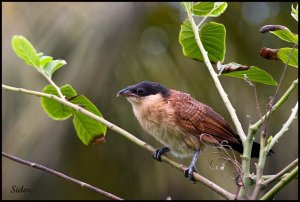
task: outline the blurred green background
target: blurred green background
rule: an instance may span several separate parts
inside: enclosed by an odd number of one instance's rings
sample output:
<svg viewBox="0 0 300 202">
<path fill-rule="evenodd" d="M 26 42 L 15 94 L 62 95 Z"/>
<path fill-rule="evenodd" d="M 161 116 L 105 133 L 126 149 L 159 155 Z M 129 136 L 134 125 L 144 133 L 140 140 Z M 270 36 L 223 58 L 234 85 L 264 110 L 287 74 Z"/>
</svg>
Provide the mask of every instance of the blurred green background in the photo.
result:
<svg viewBox="0 0 300 202">
<path fill-rule="evenodd" d="M 13 35 L 21 34 L 31 41 L 37 50 L 58 59 L 65 59 L 68 64 L 54 74 L 53 78 L 58 85 L 71 84 L 78 93 L 86 95 L 101 111 L 105 118 L 135 135 L 139 138 L 157 147 L 162 146 L 143 131 L 134 116 L 130 105 L 124 98 L 116 98 L 116 92 L 127 86 L 145 80 L 160 82 L 168 87 L 189 93 L 198 100 L 210 105 L 232 125 L 231 119 L 210 77 L 205 65 L 184 57 L 178 39 L 180 25 L 187 16 L 178 3 L 17 3 L 7 3 L 2 3 L 2 82 L 7 85 L 40 91 L 49 83 L 32 68 L 27 65 L 13 53 L 10 42 Z M 223 199 L 200 183 L 194 184 L 184 178 L 182 173 L 166 164 L 154 161 L 149 153 L 113 131 L 108 130 L 105 144 L 89 146 L 84 146 L 77 137 L 72 125 L 72 119 L 61 122 L 51 120 L 41 108 L 39 98 L 22 94 L 2 91 L 2 151 L 36 162 L 98 187 L 126 199 L 165 199 L 169 196 L 173 199 Z M 265 24 L 283 24 L 296 33 L 299 25 L 291 16 L 291 3 L 266 2 L 240 3 L 229 3 L 226 13 L 212 20 L 225 24 L 227 30 L 226 37 L 227 49 L 225 63 L 236 62 L 242 64 L 258 66 L 269 72 L 278 82 L 285 65 L 276 61 L 267 61 L 259 56 L 259 50 L 263 47 L 278 48 L 290 45 L 269 34 L 259 34 L 258 29 Z M 41 171 L 2 158 L 2 199 L 106 199 L 103 196 Z M 253 123 L 258 118 L 253 89 L 242 80 L 221 76 L 221 81 L 242 123 L 243 129 L 247 129 L 249 122 L 247 115 L 251 116 Z M 265 174 L 273 174 L 279 171 L 298 156 L 298 126 L 296 120 L 286 134 L 274 147 L 276 154 L 267 160 Z M 197 164 L 199 173 L 230 191 L 235 191 L 232 166 L 227 165 L 224 171 L 210 168 L 211 160 L 217 161 L 216 155 L 211 154 L 212 149 L 201 154 Z M 296 91 L 271 119 L 269 134 L 274 135 L 281 127 L 288 117 L 297 99 Z M 277 195 L 276 199 L 298 199 L 298 180 L 294 180 Z M 269 98 L 275 91 L 274 87 L 257 84 L 260 107 L 264 110 Z M 297 69 L 289 67 L 279 93 L 279 97 L 297 76 Z M 32 191 L 28 194 L 14 194 L 10 192 L 13 185 L 29 187 Z M 171 157 L 177 161 L 187 165 L 191 159 L 178 159 Z"/>
</svg>

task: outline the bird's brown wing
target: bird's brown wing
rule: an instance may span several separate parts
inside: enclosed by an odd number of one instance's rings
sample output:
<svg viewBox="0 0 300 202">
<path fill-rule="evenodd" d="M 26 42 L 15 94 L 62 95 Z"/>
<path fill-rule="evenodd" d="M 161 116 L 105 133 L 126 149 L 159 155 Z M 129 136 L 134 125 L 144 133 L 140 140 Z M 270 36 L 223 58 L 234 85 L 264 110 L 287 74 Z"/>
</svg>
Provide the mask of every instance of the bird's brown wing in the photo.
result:
<svg viewBox="0 0 300 202">
<path fill-rule="evenodd" d="M 207 136 L 202 140 L 209 142 L 214 143 L 216 139 L 220 144 L 223 140 L 227 140 L 229 144 L 230 143 L 240 143 L 239 136 L 236 135 L 230 125 L 225 121 L 223 117 L 216 113 L 213 109 L 206 105 L 197 101 L 188 94 L 173 90 L 172 95 L 170 101 L 175 111 L 175 115 L 178 123 L 181 127 L 185 128 L 188 132 L 200 138 L 201 134 L 209 134 L 212 138 Z"/>
</svg>

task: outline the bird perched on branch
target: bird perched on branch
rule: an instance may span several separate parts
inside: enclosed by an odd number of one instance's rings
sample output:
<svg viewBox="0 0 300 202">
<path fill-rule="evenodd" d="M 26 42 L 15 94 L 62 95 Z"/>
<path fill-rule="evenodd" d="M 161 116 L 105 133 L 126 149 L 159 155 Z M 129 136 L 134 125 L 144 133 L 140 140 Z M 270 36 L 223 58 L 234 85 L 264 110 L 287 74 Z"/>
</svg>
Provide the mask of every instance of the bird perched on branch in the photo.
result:
<svg viewBox="0 0 300 202">
<path fill-rule="evenodd" d="M 145 81 L 129 86 L 118 92 L 117 96 L 124 96 L 131 103 L 135 115 L 143 129 L 153 136 L 166 147 L 156 150 L 153 157 L 161 162 L 160 156 L 169 151 L 176 157 L 184 157 L 193 156 L 191 164 L 184 172 L 185 176 L 194 181 L 192 173 L 195 169 L 195 164 L 198 158 L 201 149 L 207 144 L 221 144 L 224 140 L 233 149 L 241 153 L 243 152 L 243 147 L 239 136 L 234 131 L 230 125 L 217 113 L 210 107 L 197 101 L 188 94 L 175 90 L 169 89 L 158 83 Z M 252 157 L 259 157 L 260 144 L 254 142 L 252 150 Z"/>
</svg>

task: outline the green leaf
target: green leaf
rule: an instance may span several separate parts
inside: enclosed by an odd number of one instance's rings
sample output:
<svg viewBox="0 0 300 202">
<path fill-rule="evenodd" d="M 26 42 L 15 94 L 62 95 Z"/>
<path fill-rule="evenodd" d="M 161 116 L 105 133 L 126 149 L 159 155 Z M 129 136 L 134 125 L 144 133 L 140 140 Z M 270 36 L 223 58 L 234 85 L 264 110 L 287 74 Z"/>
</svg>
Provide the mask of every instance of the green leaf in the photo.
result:
<svg viewBox="0 0 300 202">
<path fill-rule="evenodd" d="M 55 71 L 66 64 L 67 64 L 65 60 L 52 60 L 54 61 L 49 61 L 51 62 L 47 63 L 43 70 L 47 75 L 51 77 Z"/>
<path fill-rule="evenodd" d="M 44 110 L 48 115 L 50 117 L 55 120 L 64 120 L 72 116 L 72 112 L 73 110 L 69 107 L 66 106 L 61 103 L 49 98 L 42 97 L 41 99 L 41 103 L 42 107 Z M 66 84 L 60 88 L 63 95 L 69 98 L 76 96 L 77 94 L 76 92 L 70 85 Z M 48 85 L 44 87 L 43 92 L 45 93 L 52 94 L 58 96 L 58 94 L 55 88 L 51 85 Z"/>
<path fill-rule="evenodd" d="M 298 50 L 296 47 L 293 52 L 292 52 L 293 48 L 280 48 L 278 52 L 277 53 L 278 58 L 279 58 L 285 65 L 290 57 L 289 63 L 288 61 L 288 65 L 295 67 L 299 68 L 298 67 Z M 291 54 L 292 53 L 292 56 Z"/>
<path fill-rule="evenodd" d="M 40 64 L 41 68 L 44 68 L 46 64 L 47 64 L 53 60 L 53 57 L 49 56 L 40 56 Z"/>
<path fill-rule="evenodd" d="M 277 36 L 281 39 L 285 41 L 290 42 L 297 44 L 298 42 L 298 34 L 296 34 L 292 33 L 289 29 L 285 28 L 287 29 L 272 31 L 269 32 Z"/>
<path fill-rule="evenodd" d="M 228 5 L 226 2 L 215 2 L 215 10 L 208 16 L 213 17 L 217 17 L 224 13 L 224 12 L 226 9 Z"/>
<path fill-rule="evenodd" d="M 237 71 L 226 73 L 222 73 L 221 75 L 234 77 L 242 79 L 246 78 L 251 81 L 268 85 L 277 86 L 277 82 L 274 80 L 272 76 L 265 71 L 255 66 L 251 66 L 248 70 L 242 71 Z"/>
<path fill-rule="evenodd" d="M 292 10 L 291 14 L 294 19 L 298 22 L 298 5 L 297 3 L 296 8 L 293 7 L 293 3 L 291 7 L 292 9 Z"/>
<path fill-rule="evenodd" d="M 194 15 L 199 16 L 205 16 L 211 12 L 214 8 L 214 2 L 200 2 L 193 5 L 193 11 Z"/>
<path fill-rule="evenodd" d="M 215 63 L 218 61 L 224 61 L 226 47 L 225 43 L 226 31 L 224 26 L 225 25 L 213 22 L 210 22 L 203 25 L 200 31 L 200 38 L 206 51 L 208 52 L 208 56 L 211 62 Z M 186 20 L 181 27 L 179 35 L 179 41 L 183 49 L 184 55 L 191 58 L 196 59 L 202 62 L 204 60 L 199 48 L 195 40 L 194 34 L 189 20 Z"/>
<path fill-rule="evenodd" d="M 78 136 L 82 142 L 86 145 L 90 145 L 92 143 L 97 142 L 97 139 L 102 137 L 106 135 L 107 127 L 103 124 L 102 124 L 95 120 L 79 112 L 75 111 L 74 110 L 74 114 L 73 123 Z M 101 117 L 103 117 L 101 113 L 94 104 L 85 97 L 86 96 L 80 95 L 69 101 L 75 104 L 77 104 L 82 107 L 91 112 Z"/>
<path fill-rule="evenodd" d="M 24 37 L 20 35 L 14 35 L 11 42 L 14 52 L 22 59 L 26 62 L 26 64 L 34 66 L 35 68 L 39 68 L 40 62 L 39 57 L 36 51 L 30 42 Z"/>
<path fill-rule="evenodd" d="M 217 17 L 221 15 L 226 9 L 227 7 L 227 3 L 225 2 L 200 2 L 193 5 L 193 11 L 194 15 L 198 16 L 202 16 Z"/>
<path fill-rule="evenodd" d="M 38 52 L 40 53 L 37 53 L 38 58 L 39 57 L 43 56 L 44 53 L 42 52 Z"/>
</svg>

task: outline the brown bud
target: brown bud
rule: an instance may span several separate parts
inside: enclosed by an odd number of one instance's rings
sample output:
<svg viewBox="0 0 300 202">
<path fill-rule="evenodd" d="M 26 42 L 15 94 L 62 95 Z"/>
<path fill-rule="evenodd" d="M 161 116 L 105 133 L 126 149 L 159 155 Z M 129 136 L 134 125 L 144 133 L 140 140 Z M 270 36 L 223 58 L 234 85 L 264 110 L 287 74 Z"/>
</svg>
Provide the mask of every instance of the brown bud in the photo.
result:
<svg viewBox="0 0 300 202">
<path fill-rule="evenodd" d="M 263 58 L 271 60 L 278 60 L 278 58 L 277 53 L 279 49 L 275 49 L 267 48 L 263 47 L 260 51 L 260 54 Z"/>
<path fill-rule="evenodd" d="M 99 136 L 101 137 L 97 136 L 99 137 L 95 137 L 91 143 L 92 145 L 97 144 L 105 143 L 106 141 L 105 140 L 105 136 Z"/>
<path fill-rule="evenodd" d="M 260 34 L 261 33 L 264 33 L 272 31 L 281 30 L 287 29 L 288 28 L 282 25 L 266 25 L 262 27 L 259 29 Z"/>
</svg>

